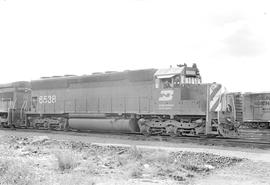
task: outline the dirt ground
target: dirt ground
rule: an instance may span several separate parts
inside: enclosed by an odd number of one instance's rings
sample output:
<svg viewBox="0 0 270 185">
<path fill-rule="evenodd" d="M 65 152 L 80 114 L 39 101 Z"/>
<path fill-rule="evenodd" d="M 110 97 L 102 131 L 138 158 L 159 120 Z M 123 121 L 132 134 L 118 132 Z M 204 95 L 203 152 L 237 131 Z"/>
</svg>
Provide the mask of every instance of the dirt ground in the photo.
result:
<svg viewBox="0 0 270 185">
<path fill-rule="evenodd" d="M 145 185 L 158 184 L 172 184 L 201 185 L 222 184 L 220 185 L 240 184 L 247 185 L 251 184 L 270 185 L 270 151 L 266 150 L 234 148 L 224 148 L 186 144 L 173 144 L 162 142 L 125 141 L 118 138 L 94 137 L 33 133 L 29 133 L 10 131 L 0 131 L 0 185 L 5 184 L 29 184 L 54 185 L 99 184 L 105 185 L 110 184 L 141 184 Z"/>
</svg>

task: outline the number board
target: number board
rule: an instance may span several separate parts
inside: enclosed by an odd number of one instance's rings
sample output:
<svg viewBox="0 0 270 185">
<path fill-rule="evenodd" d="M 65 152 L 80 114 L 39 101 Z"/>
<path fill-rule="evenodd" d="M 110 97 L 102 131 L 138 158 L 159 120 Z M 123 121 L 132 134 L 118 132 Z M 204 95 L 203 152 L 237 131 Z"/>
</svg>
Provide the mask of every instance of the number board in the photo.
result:
<svg viewBox="0 0 270 185">
<path fill-rule="evenodd" d="M 42 104 L 52 104 L 56 103 L 56 95 L 48 95 L 46 96 L 39 96 L 39 103 Z"/>
</svg>

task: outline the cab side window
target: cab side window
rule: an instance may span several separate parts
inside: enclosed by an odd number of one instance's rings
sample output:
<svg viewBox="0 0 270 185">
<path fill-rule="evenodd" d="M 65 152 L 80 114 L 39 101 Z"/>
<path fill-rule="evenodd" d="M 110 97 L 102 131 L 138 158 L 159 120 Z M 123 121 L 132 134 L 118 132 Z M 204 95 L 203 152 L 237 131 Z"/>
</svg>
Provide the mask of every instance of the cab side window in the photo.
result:
<svg viewBox="0 0 270 185">
<path fill-rule="evenodd" d="M 162 84 L 164 89 L 172 88 L 172 79 L 166 78 L 164 79 L 162 79 Z"/>
</svg>

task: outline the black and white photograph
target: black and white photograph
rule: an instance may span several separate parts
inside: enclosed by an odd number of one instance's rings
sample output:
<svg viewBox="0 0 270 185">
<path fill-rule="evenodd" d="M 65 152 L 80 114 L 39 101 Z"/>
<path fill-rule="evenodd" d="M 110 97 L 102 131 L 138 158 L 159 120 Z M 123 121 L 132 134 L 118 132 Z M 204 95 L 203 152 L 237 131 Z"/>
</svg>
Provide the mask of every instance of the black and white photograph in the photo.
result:
<svg viewBox="0 0 270 185">
<path fill-rule="evenodd" d="M 270 13 L 270 2 L 265 0 L 258 1 L 246 0 L 204 0 L 68 0 L 0 0 L 0 185 L 270 185 Z"/>
</svg>

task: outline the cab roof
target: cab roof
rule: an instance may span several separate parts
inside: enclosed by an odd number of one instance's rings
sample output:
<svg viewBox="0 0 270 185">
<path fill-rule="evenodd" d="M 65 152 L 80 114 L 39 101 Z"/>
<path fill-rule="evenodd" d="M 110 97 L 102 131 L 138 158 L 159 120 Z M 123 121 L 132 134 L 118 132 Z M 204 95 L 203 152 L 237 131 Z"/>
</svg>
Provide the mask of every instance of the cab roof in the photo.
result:
<svg viewBox="0 0 270 185">
<path fill-rule="evenodd" d="M 176 75 L 181 74 L 184 70 L 185 67 L 183 66 L 184 67 L 169 68 L 163 69 L 159 69 L 155 72 L 154 76 L 158 78 L 170 78 Z"/>
</svg>

